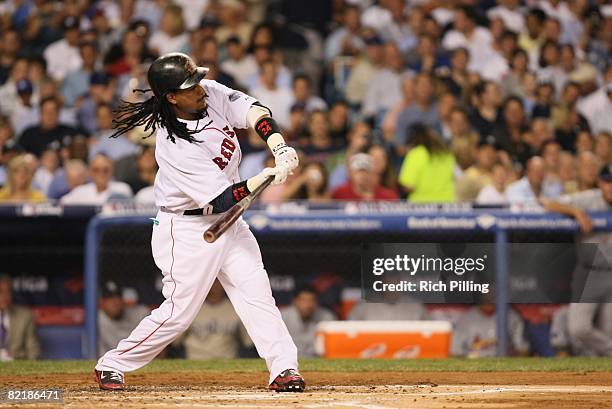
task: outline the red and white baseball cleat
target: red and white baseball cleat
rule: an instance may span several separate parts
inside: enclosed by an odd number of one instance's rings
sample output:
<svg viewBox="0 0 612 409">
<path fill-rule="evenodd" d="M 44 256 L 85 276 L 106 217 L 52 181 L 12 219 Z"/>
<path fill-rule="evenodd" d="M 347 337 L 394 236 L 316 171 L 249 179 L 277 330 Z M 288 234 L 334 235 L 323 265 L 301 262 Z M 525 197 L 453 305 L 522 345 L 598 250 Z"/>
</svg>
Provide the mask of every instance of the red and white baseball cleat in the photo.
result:
<svg viewBox="0 0 612 409">
<path fill-rule="evenodd" d="M 279 392 L 303 392 L 305 388 L 305 382 L 303 377 L 294 369 L 287 369 L 279 374 L 269 386 L 269 389 Z"/>
<path fill-rule="evenodd" d="M 112 371 L 104 371 L 94 370 L 96 382 L 98 383 L 101 390 L 124 390 L 124 379 L 123 375 L 118 372 Z"/>
</svg>

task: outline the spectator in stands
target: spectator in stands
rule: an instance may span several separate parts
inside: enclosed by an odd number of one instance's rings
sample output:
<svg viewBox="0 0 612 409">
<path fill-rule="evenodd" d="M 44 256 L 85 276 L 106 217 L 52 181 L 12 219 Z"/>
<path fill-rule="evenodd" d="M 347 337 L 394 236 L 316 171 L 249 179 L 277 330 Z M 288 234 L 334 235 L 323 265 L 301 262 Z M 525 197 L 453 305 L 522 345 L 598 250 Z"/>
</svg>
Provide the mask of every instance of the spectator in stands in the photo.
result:
<svg viewBox="0 0 612 409">
<path fill-rule="evenodd" d="M 10 276 L 6 275 L 0 275 L 0 361 L 6 361 L 16 359 L 38 359 L 40 355 L 41 351 L 40 343 L 38 339 L 34 314 L 27 308 L 14 305 L 12 298 L 12 281 Z"/>
<path fill-rule="evenodd" d="M 153 147 L 143 147 L 145 146 L 139 148 L 137 155 L 125 158 L 126 160 L 135 161 L 136 163 L 136 174 L 125 178 L 124 181 L 131 187 L 132 191 L 138 193 L 142 190 L 153 186 L 158 169 L 157 163 L 155 159 L 155 152 Z"/>
<path fill-rule="evenodd" d="M 366 45 L 364 54 L 353 67 L 349 76 L 345 91 L 345 96 L 348 102 L 354 107 L 360 107 L 363 102 L 366 95 L 366 91 L 369 84 L 376 79 L 376 75 L 383 66 L 384 62 L 384 41 L 375 32 L 371 31 L 365 34 L 364 41 Z"/>
<path fill-rule="evenodd" d="M 20 155 L 15 157 L 9 162 L 8 166 L 7 183 L 0 191 L 0 202 L 41 202 L 46 201 L 45 195 L 41 192 L 32 188 L 32 182 L 36 165 L 32 166 L 32 160 L 26 155 Z"/>
<path fill-rule="evenodd" d="M 105 71 L 111 76 L 119 76 L 130 73 L 142 63 L 153 59 L 153 54 L 148 48 L 146 44 L 147 36 L 147 28 L 140 25 L 135 22 L 127 29 L 123 35 L 121 42 L 114 45 L 112 47 L 106 55 L 104 59 Z"/>
<path fill-rule="evenodd" d="M 312 94 L 312 81 L 306 74 L 298 74 L 293 79 L 292 92 L 293 90 L 293 102 L 302 104 L 305 106 L 306 112 L 312 112 L 316 110 L 327 110 L 327 105 L 324 100 L 319 97 Z"/>
<path fill-rule="evenodd" d="M 261 87 L 255 88 L 251 90 L 251 95 L 259 100 L 263 104 L 270 108 L 274 114 L 275 119 L 282 128 L 289 128 L 289 111 L 294 99 L 291 89 L 277 85 L 277 77 L 278 73 L 276 63 L 272 60 L 268 60 L 261 65 L 261 75 L 260 77 Z"/>
<path fill-rule="evenodd" d="M 366 45 L 360 35 L 361 24 L 360 23 L 360 10 L 358 6 L 347 3 L 344 7 L 342 17 L 341 25 L 332 31 L 330 35 L 326 38 L 324 54 L 325 61 L 329 64 L 333 64 L 335 58 L 341 56 L 357 56 Z"/>
<path fill-rule="evenodd" d="M 16 84 L 17 97 L 15 103 L 14 108 L 10 116 L 11 123 L 15 132 L 15 134 L 20 135 L 23 131 L 29 127 L 34 126 L 40 121 L 39 111 L 39 107 L 33 103 L 33 83 L 28 79 L 20 79 Z"/>
<path fill-rule="evenodd" d="M 609 318 L 612 313 L 612 281 L 610 267 L 611 260 L 607 247 L 612 235 L 608 232 L 593 232 L 593 222 L 587 212 L 596 211 L 610 212 L 612 208 L 612 165 L 608 164 L 600 170 L 596 188 L 562 196 L 559 201 L 543 200 L 543 204 L 548 211 L 559 213 L 574 218 L 579 225 L 582 233 L 582 243 L 593 243 L 600 244 L 598 254 L 594 256 L 592 251 L 583 249 L 578 251 L 578 261 L 574 275 L 573 302 L 569 307 L 567 321 L 568 334 L 572 345 L 578 349 L 585 349 L 598 355 L 612 356 L 612 329 Z M 596 322 L 596 316 L 607 317 L 602 320 Z"/>
<path fill-rule="evenodd" d="M 60 123 L 60 103 L 55 97 L 49 97 L 42 100 L 40 104 L 40 124 L 27 128 L 19 138 L 19 144 L 27 151 L 34 154 L 39 157 L 44 151 L 50 147 L 59 147 L 63 143 L 65 138 L 76 136 L 80 131 L 70 126 Z"/>
<path fill-rule="evenodd" d="M 325 111 L 315 111 L 310 114 L 308 122 L 308 129 L 309 133 L 307 142 L 300 147 L 309 161 L 313 161 L 325 163 L 331 155 L 339 151 L 342 147 L 339 142 L 332 139 L 329 130 L 329 114 Z"/>
<path fill-rule="evenodd" d="M 229 74 L 224 71 L 219 65 L 219 46 L 214 38 L 204 38 L 198 45 L 194 52 L 197 64 L 209 68 L 209 72 L 207 73 L 206 78 L 216 81 L 223 85 L 227 86 L 231 88 L 236 88 L 235 79 Z"/>
<path fill-rule="evenodd" d="M 41 156 L 40 165 L 34 174 L 32 185 L 43 193 L 43 195 L 47 196 L 51 182 L 57 173 L 60 163 L 59 153 L 53 149 L 47 149 Z"/>
<path fill-rule="evenodd" d="M 131 188 L 125 183 L 112 180 L 113 172 L 113 161 L 103 154 L 99 154 L 91 160 L 89 169 L 92 180 L 92 182 L 76 187 L 72 191 L 61 198 L 61 204 L 84 205 L 102 205 L 111 199 L 127 199 L 133 196 Z"/>
<path fill-rule="evenodd" d="M 103 72 L 95 72 L 91 74 L 89 81 L 90 81 L 89 91 L 79 102 L 77 110 L 77 119 L 80 126 L 90 134 L 92 135 L 99 131 L 97 120 L 97 109 L 98 105 L 105 104 L 115 108 L 118 101 L 117 94 L 116 81 L 113 80 Z"/>
<path fill-rule="evenodd" d="M 503 205 L 507 204 L 507 201 L 505 193 L 509 178 L 509 173 L 505 165 L 498 161 L 493 167 L 492 172 L 491 183 L 481 189 L 476 199 L 476 203 L 480 205 Z"/>
<path fill-rule="evenodd" d="M 55 81 L 61 82 L 68 73 L 79 69 L 83 63 L 79 53 L 78 44 L 80 33 L 80 21 L 77 17 L 71 16 L 67 16 L 62 23 L 63 34 L 63 38 L 49 45 L 44 52 L 44 56 L 47 63 L 47 68 L 48 72 Z"/>
<path fill-rule="evenodd" d="M 127 135 L 123 134 L 115 138 L 110 138 L 113 132 L 113 114 L 111 106 L 107 104 L 99 104 L 96 109 L 96 121 L 98 130 L 93 136 L 89 151 L 89 160 L 99 154 L 103 154 L 109 157 L 111 160 L 116 161 L 128 156 L 135 156 L 140 150 L 137 144 L 131 141 Z"/>
<path fill-rule="evenodd" d="M 535 103 L 532 109 L 531 116 L 533 118 L 541 117 L 546 118 L 550 118 L 551 114 L 552 107 L 554 100 L 555 92 L 554 85 L 550 82 L 546 80 L 539 80 L 535 92 Z"/>
<path fill-rule="evenodd" d="M 343 143 L 347 139 L 347 135 L 349 132 L 351 123 L 350 110 L 347 102 L 343 100 L 336 100 L 331 106 L 329 113 L 329 132 L 333 140 Z"/>
<path fill-rule="evenodd" d="M 546 166 L 544 160 L 538 156 L 534 156 L 527 161 L 525 176 L 519 180 L 510 184 L 507 188 L 506 193 L 507 198 L 510 203 L 516 203 L 537 204 L 540 198 L 553 198 L 558 196 L 562 192 L 562 187 L 559 182 L 549 183 L 546 182 Z"/>
<path fill-rule="evenodd" d="M 565 194 L 574 193 L 578 190 L 577 173 L 577 164 L 576 159 L 571 153 L 563 150 L 560 154 L 559 163 L 559 175 L 561 182 L 563 185 L 563 191 Z"/>
<path fill-rule="evenodd" d="M 575 145 L 573 149 L 578 156 L 584 152 L 592 152 L 594 148 L 594 139 L 592 134 L 587 130 L 582 130 L 578 132 L 576 138 Z"/>
<path fill-rule="evenodd" d="M 376 74 L 375 80 L 368 83 L 366 87 L 364 99 L 361 108 L 362 116 L 374 118 L 378 124 L 386 112 L 402 100 L 401 84 L 402 76 L 404 69 L 404 61 L 398 46 L 394 43 L 387 43 L 384 47 L 385 60 L 384 65 Z"/>
<path fill-rule="evenodd" d="M 78 69 L 67 73 L 61 87 L 64 103 L 68 106 L 73 106 L 79 98 L 89 93 L 90 77 L 99 67 L 97 67 L 98 60 L 97 43 L 93 42 L 81 42 L 79 45 L 79 51 L 82 62 L 82 66 Z"/>
<path fill-rule="evenodd" d="M 216 33 L 217 42 L 224 43 L 230 36 L 238 36 L 242 42 L 247 42 L 252 32 L 254 31 L 253 26 L 247 19 L 245 4 L 237 0 L 221 0 L 218 15 L 220 26 Z"/>
<path fill-rule="evenodd" d="M 302 169 L 297 176 L 288 181 L 287 185 L 282 194 L 283 200 L 292 199 L 299 199 L 306 200 L 311 203 L 323 203 L 329 201 L 330 195 L 328 188 L 328 178 L 325 166 L 319 162 L 311 162 Z"/>
<path fill-rule="evenodd" d="M 484 75 L 483 69 L 493 51 L 492 49 L 493 37 L 487 28 L 476 25 L 475 9 L 468 6 L 457 7 L 453 24 L 453 30 L 448 31 L 442 40 L 442 46 L 449 51 L 459 47 L 464 47 L 469 50 L 470 60 L 469 67 L 471 71 L 475 71 Z"/>
<path fill-rule="evenodd" d="M 525 24 L 526 30 L 521 33 L 519 37 L 519 47 L 523 49 L 528 53 L 537 55 L 542 42 L 543 42 L 543 27 L 546 15 L 540 8 L 530 8 L 525 18 Z"/>
<path fill-rule="evenodd" d="M 469 51 L 463 47 L 457 47 L 451 52 L 450 67 L 450 71 L 444 67 L 442 67 L 436 71 L 436 76 L 444 83 L 448 90 L 450 92 L 462 101 L 466 101 L 467 93 L 469 86 L 469 79 L 470 75 L 468 70 L 469 56 Z"/>
<path fill-rule="evenodd" d="M 367 149 L 367 153 L 373 158 L 374 172 L 377 177 L 377 182 L 379 185 L 397 192 L 398 191 L 397 174 L 392 165 L 390 159 L 389 151 L 382 144 L 372 144 Z"/>
<path fill-rule="evenodd" d="M 98 312 L 98 354 L 102 355 L 107 351 L 115 347 L 119 341 L 127 337 L 133 329 L 143 318 L 149 314 L 149 309 L 144 306 L 127 306 L 123 298 L 123 289 L 113 281 L 108 281 L 103 284 L 101 291 L 100 304 L 100 308 Z"/>
<path fill-rule="evenodd" d="M 551 121 L 545 118 L 534 118 L 531 122 L 530 132 L 526 134 L 527 139 L 526 141 L 534 152 L 541 152 L 542 149 L 545 143 L 554 140 L 554 131 L 552 127 Z"/>
<path fill-rule="evenodd" d="M 13 65 L 8 79 L 0 88 L 0 112 L 6 116 L 11 116 L 16 106 L 19 99 L 17 95 L 17 84 L 19 81 L 28 79 L 29 62 L 26 58 L 18 58 Z"/>
<path fill-rule="evenodd" d="M 246 50 L 244 45 L 237 36 L 232 36 L 227 39 L 225 44 L 228 55 L 228 57 L 220 66 L 223 71 L 234 77 L 237 83 L 243 88 L 247 85 L 243 82 L 248 78 L 257 75 L 258 70 L 258 66 L 253 56 L 246 53 Z"/>
<path fill-rule="evenodd" d="M 495 304 L 489 302 L 477 306 L 473 306 L 460 317 L 455 327 L 452 342 L 452 355 L 471 358 L 488 357 L 496 356 L 496 346 L 498 341 L 496 331 L 496 311 Z M 511 355 L 526 355 L 529 351 L 529 345 L 524 336 L 524 324 L 520 317 L 514 310 L 510 309 L 508 315 L 508 338 L 511 349 Z"/>
<path fill-rule="evenodd" d="M 591 190 L 597 187 L 598 175 L 600 169 L 601 163 L 597 156 L 590 151 L 583 151 L 577 156 L 578 168 L 578 190 L 581 191 Z"/>
<path fill-rule="evenodd" d="M 1 46 L 0 59 L 0 84 L 4 84 L 8 78 L 11 69 L 21 51 L 21 38 L 19 33 L 15 29 L 8 28 L 4 32 L 0 41 Z"/>
<path fill-rule="evenodd" d="M 479 83 L 474 87 L 474 91 L 472 97 L 472 106 L 475 108 L 469 121 L 481 138 L 492 134 L 497 123 L 500 123 L 500 107 L 502 103 L 502 95 L 498 84 L 492 81 L 484 81 Z"/>
<path fill-rule="evenodd" d="M 398 121 L 396 126 L 394 143 L 397 153 L 402 157 L 406 152 L 406 146 L 414 142 L 409 138 L 411 134 L 409 131 L 413 125 L 420 123 L 433 127 L 438 126 L 440 120 L 438 114 L 437 105 L 434 99 L 434 88 L 433 79 L 429 74 L 421 73 L 414 78 L 414 102 L 399 114 Z"/>
<path fill-rule="evenodd" d="M 333 315 L 330 311 L 318 306 L 317 294 L 314 288 L 305 286 L 296 290 L 292 305 L 281 310 L 282 317 L 298 349 L 298 356 L 303 357 L 313 357 L 317 356 L 315 349 L 315 333 L 318 322 L 329 321 L 334 319 Z"/>
<path fill-rule="evenodd" d="M 48 197 L 51 199 L 59 199 L 77 187 L 83 185 L 87 182 L 88 174 L 88 170 L 86 164 L 80 159 L 69 159 L 59 171 L 55 175 L 48 189 Z"/>
<path fill-rule="evenodd" d="M 339 200 L 365 201 L 370 200 L 397 200 L 399 197 L 396 192 L 380 185 L 379 180 L 380 175 L 375 170 L 374 158 L 370 155 L 365 153 L 356 153 L 349 158 L 349 181 L 335 189 L 332 194 L 332 198 Z"/>
<path fill-rule="evenodd" d="M 161 17 L 159 29 L 153 33 L 149 41 L 149 46 L 154 53 L 161 55 L 171 52 L 184 51 L 188 41 L 188 35 L 185 31 L 185 22 L 183 18 L 183 13 L 182 8 L 178 5 L 170 4 L 165 7 Z"/>
<path fill-rule="evenodd" d="M 434 131 L 421 124 L 417 124 L 410 128 L 410 139 L 412 148 L 408 152 L 403 161 L 399 176 L 399 182 L 407 192 L 409 201 L 416 202 L 451 202 L 455 200 L 455 189 L 453 175 L 455 164 L 455 159 L 450 151 Z"/>
<path fill-rule="evenodd" d="M 528 72 L 528 66 L 529 62 L 527 53 L 521 48 L 516 48 L 513 53 L 509 61 L 509 72 L 502 78 L 500 83 L 503 95 L 506 97 L 513 95 L 523 99 L 526 95 L 523 86 L 525 76 Z"/>
<path fill-rule="evenodd" d="M 475 153 L 475 163 L 467 169 L 456 181 L 456 196 L 458 201 L 475 201 L 483 187 L 492 184 L 492 172 L 494 164 L 498 161 L 497 149 L 493 137 L 489 136 L 488 138 L 483 138 L 479 143 Z"/>
<path fill-rule="evenodd" d="M 520 163 L 525 164 L 529 157 L 532 156 L 532 148 L 522 139 L 527 129 L 527 125 L 524 107 L 522 102 L 518 97 L 510 96 L 504 101 L 502 113 L 502 120 L 494 127 L 492 135 L 494 136 L 496 141 L 502 149 L 508 153 L 511 159 Z"/>
<path fill-rule="evenodd" d="M 219 281 L 215 280 L 200 311 L 196 316 L 191 325 L 181 338 L 185 349 L 187 359 L 203 360 L 210 359 L 233 359 L 238 357 L 240 350 L 253 345 L 247 332 L 227 297 Z"/>
<path fill-rule="evenodd" d="M 448 124 L 451 138 L 450 143 L 451 149 L 456 159 L 457 163 L 462 170 L 469 168 L 473 163 L 473 154 L 481 138 L 476 132 L 471 129 L 467 111 L 459 106 L 454 106 L 449 115 L 449 122 Z"/>
</svg>

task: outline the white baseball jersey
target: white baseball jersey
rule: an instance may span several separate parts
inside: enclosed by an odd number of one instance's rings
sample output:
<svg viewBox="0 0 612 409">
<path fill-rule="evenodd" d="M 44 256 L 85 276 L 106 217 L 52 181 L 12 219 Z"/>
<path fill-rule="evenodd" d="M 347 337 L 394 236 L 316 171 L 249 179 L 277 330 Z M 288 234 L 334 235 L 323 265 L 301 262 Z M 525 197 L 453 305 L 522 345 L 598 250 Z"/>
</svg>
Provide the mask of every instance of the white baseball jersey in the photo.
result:
<svg viewBox="0 0 612 409">
<path fill-rule="evenodd" d="M 179 120 L 186 123 L 189 130 L 204 128 L 193 136 L 201 143 L 192 143 L 176 137 L 173 142 L 167 138 L 166 128 L 158 128 L 156 139 L 156 158 L 159 168 L 155 182 L 155 205 L 174 211 L 203 208 L 232 184 L 240 181 L 238 169 L 241 158 L 241 152 L 238 140 L 233 128 L 247 128 L 247 112 L 256 99 L 236 90 L 231 89 L 212 80 L 205 79 L 200 82 L 207 94 L 207 116 L 202 119 L 193 121 Z"/>
<path fill-rule="evenodd" d="M 198 313 L 215 279 L 219 280 L 270 372 L 270 383 L 285 369 L 298 369 L 297 350 L 275 303 L 256 239 L 245 222 L 240 218 L 214 243 L 206 243 L 201 235 L 221 216 L 216 214 L 184 215 L 180 210 L 211 207 L 206 205 L 232 184 L 240 181 L 238 171 L 241 153 L 239 144 L 233 128 L 247 128 L 247 112 L 256 99 L 209 80 L 203 80 L 201 84 L 206 90 L 208 106 L 206 117 L 198 121 L 185 121 L 189 129 L 204 129 L 193 136 L 202 143 L 191 143 L 175 136 L 175 143 L 168 139 L 166 129 L 157 130 L 156 157 L 159 168 L 154 187 L 156 205 L 172 210 L 160 209 L 153 225 L 151 244 L 153 257 L 162 274 L 164 302 L 141 321 L 135 329 L 113 349 L 103 355 L 96 366 L 97 370 L 124 372 L 133 371 L 147 364 L 191 325 Z"/>
</svg>

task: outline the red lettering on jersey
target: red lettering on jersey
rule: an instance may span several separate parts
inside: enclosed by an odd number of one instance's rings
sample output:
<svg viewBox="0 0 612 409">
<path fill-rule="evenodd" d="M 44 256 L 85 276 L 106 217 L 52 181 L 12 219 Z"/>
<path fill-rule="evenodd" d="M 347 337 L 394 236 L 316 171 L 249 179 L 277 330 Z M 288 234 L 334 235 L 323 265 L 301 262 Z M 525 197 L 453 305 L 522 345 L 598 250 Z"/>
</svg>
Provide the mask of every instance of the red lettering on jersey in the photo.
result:
<svg viewBox="0 0 612 409">
<path fill-rule="evenodd" d="M 235 136 L 235 132 L 232 130 L 227 126 L 226 125 L 223 129 L 226 134 L 232 138 Z"/>
<path fill-rule="evenodd" d="M 233 153 L 235 150 L 236 146 L 234 142 L 229 139 L 225 138 L 222 143 L 221 145 L 222 151 L 224 148 L 226 149 Z"/>
<path fill-rule="evenodd" d="M 213 161 L 222 171 L 227 166 L 229 162 L 228 161 L 224 161 L 223 159 L 219 157 L 215 157 L 213 160 Z M 230 157 L 231 159 L 231 154 Z"/>
</svg>

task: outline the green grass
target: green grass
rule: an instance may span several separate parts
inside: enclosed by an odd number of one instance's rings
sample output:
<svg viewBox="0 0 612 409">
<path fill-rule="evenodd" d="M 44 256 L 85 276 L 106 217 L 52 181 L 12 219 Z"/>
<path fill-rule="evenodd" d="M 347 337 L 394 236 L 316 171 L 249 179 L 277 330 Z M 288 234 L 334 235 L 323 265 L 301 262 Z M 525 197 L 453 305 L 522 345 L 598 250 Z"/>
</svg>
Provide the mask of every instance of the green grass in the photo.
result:
<svg viewBox="0 0 612 409">
<path fill-rule="evenodd" d="M 388 371 L 425 372 L 429 371 L 444 372 L 546 371 L 555 372 L 612 372 L 612 358 L 594 357 L 587 358 L 575 357 L 573 358 L 527 358 L 437 359 L 409 360 L 359 360 L 343 359 L 339 360 L 307 359 L 300 360 L 300 369 L 305 372 L 313 371 L 334 372 Z M 189 371 L 212 372 L 262 372 L 266 370 L 263 360 L 257 359 L 236 359 L 230 360 L 196 361 L 186 360 L 157 360 L 139 371 L 146 372 L 185 372 Z M 78 361 L 17 361 L 0 363 L 0 375 L 21 375 L 55 373 L 90 373 L 96 361 L 88 360 Z"/>
</svg>

